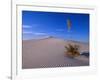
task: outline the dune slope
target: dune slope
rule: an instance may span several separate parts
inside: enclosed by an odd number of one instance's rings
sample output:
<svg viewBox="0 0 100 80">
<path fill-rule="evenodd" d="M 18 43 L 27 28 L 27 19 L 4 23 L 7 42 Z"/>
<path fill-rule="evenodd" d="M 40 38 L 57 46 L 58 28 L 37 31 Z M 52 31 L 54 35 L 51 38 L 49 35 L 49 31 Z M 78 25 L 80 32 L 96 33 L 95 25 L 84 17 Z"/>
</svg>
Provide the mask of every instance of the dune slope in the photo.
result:
<svg viewBox="0 0 100 80">
<path fill-rule="evenodd" d="M 89 48 L 87 47 L 89 47 L 88 44 L 81 43 L 70 41 L 65 41 L 60 39 L 52 38 L 46 38 L 48 39 L 34 40 L 36 41 L 32 40 L 23 40 L 22 51 L 22 67 L 23 69 L 34 68 L 54 67 L 61 67 L 76 66 L 88 66 L 89 64 L 89 59 L 85 57 L 82 57 L 82 60 L 81 58 L 77 59 L 78 58 L 72 59 L 70 58 L 65 56 L 65 45 L 70 44 L 68 43 L 77 44 L 81 46 L 80 50 L 81 52 L 86 51 L 88 51 Z"/>
</svg>

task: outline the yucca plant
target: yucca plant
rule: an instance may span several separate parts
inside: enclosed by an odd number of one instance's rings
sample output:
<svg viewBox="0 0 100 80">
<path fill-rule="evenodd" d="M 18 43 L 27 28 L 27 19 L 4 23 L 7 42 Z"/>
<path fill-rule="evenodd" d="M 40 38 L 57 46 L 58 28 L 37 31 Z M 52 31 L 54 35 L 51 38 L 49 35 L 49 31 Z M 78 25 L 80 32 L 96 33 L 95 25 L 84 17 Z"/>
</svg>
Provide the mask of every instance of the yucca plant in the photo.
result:
<svg viewBox="0 0 100 80">
<path fill-rule="evenodd" d="M 65 46 L 66 50 L 65 54 L 66 52 L 66 56 L 73 58 L 80 55 L 79 48 L 79 46 L 77 45 L 68 44 L 68 46 Z"/>
</svg>

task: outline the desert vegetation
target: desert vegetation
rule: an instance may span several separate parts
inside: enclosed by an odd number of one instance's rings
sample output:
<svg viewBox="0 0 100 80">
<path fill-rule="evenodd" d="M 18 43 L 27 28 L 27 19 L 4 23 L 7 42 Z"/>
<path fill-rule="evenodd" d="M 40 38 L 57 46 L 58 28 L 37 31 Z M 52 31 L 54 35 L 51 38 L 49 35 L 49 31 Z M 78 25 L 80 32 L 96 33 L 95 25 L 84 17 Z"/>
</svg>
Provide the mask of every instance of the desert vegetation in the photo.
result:
<svg viewBox="0 0 100 80">
<path fill-rule="evenodd" d="M 65 55 L 71 58 L 73 58 L 80 55 L 79 48 L 79 46 L 77 45 L 67 44 L 69 45 L 64 47 L 66 48 Z"/>
</svg>

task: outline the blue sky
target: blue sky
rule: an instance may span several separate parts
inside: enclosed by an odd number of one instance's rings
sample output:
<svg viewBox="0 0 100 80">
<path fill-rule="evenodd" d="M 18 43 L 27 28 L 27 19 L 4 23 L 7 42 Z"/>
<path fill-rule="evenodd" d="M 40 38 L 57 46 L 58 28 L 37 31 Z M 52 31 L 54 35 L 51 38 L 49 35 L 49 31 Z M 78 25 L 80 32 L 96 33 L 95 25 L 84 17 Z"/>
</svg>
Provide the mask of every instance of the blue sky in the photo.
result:
<svg viewBox="0 0 100 80">
<path fill-rule="evenodd" d="M 66 13 L 50 12 L 43 12 L 27 11 L 22 11 L 22 30 L 23 40 L 32 39 L 37 39 L 45 37 L 51 36 L 62 39 L 66 39 L 78 41 L 87 42 L 89 41 L 89 14 L 72 13 Z M 68 27 L 67 22 L 68 18 L 70 20 L 72 25 L 71 24 L 71 28 L 69 32 L 68 30 Z"/>
</svg>

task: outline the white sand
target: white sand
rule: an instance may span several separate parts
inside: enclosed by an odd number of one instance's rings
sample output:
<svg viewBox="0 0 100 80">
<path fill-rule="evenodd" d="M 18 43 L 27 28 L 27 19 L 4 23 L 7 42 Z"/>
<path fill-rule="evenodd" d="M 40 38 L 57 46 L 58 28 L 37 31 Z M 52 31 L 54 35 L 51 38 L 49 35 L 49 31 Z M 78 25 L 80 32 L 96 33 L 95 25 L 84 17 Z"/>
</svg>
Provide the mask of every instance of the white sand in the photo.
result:
<svg viewBox="0 0 100 80">
<path fill-rule="evenodd" d="M 30 68 L 40 68 L 47 67 L 45 68 L 50 67 L 48 68 L 53 67 L 61 67 L 76 66 L 88 66 L 89 64 L 89 59 L 86 57 L 82 57 L 81 59 L 81 57 L 73 59 L 70 58 L 65 56 L 65 45 L 68 45 L 69 43 L 74 44 L 78 44 L 80 46 L 80 50 L 81 52 L 88 51 L 89 51 L 89 45 L 84 43 L 77 42 L 71 41 L 65 41 L 60 39 L 52 38 L 46 38 L 48 39 L 36 40 L 38 41 L 30 40 L 24 40 L 23 42 L 23 46 L 22 50 L 23 48 L 22 57 L 22 67 L 23 69 Z"/>
</svg>

